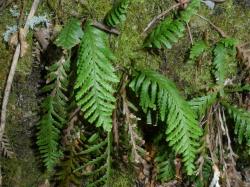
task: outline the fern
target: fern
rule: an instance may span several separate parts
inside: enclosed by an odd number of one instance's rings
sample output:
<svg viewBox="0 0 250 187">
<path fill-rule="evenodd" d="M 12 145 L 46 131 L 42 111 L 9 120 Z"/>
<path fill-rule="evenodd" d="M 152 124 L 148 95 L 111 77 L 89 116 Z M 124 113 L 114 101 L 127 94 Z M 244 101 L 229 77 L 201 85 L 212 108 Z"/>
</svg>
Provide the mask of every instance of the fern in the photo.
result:
<svg viewBox="0 0 250 187">
<path fill-rule="evenodd" d="M 193 110 L 197 113 L 198 116 L 197 117 L 199 118 L 203 116 L 206 112 L 209 107 L 214 103 L 215 103 L 217 95 L 217 93 L 211 93 L 211 94 L 204 96 L 192 99 L 193 100 L 189 101 L 189 104 Z"/>
<path fill-rule="evenodd" d="M 55 43 L 56 45 L 65 49 L 70 49 L 76 45 L 80 43 L 80 39 L 82 38 L 83 34 L 83 32 L 81 28 L 81 23 L 79 20 L 73 19 L 66 24 L 55 41 Z"/>
<path fill-rule="evenodd" d="M 200 4 L 200 0 L 192 0 L 186 9 L 180 12 L 180 16 L 176 19 L 166 19 L 159 24 L 147 37 L 144 42 L 144 47 L 149 48 L 166 48 L 171 49 L 173 44 L 178 42 L 179 39 L 184 36 L 185 26 L 190 20 L 192 16 L 192 15 L 196 13 L 198 9 Z"/>
<path fill-rule="evenodd" d="M 5 133 L 4 132 L 2 139 L 2 141 L 0 143 L 0 153 L 4 155 L 2 156 L 4 156 L 8 158 L 14 158 L 15 156 L 15 154 L 11 145 L 9 141 L 9 139 Z"/>
<path fill-rule="evenodd" d="M 190 54 L 189 58 L 190 62 L 194 62 L 198 56 L 199 57 L 208 47 L 208 46 L 205 42 L 204 40 L 200 40 L 200 41 L 195 42 L 191 48 L 190 53 Z"/>
<path fill-rule="evenodd" d="M 230 61 L 233 61 L 235 57 L 236 51 L 235 47 L 236 43 L 236 41 L 232 39 L 228 38 L 226 38 L 217 43 L 215 48 L 214 51 L 214 60 L 213 62 L 215 70 L 214 73 L 216 80 L 216 81 L 219 86 L 223 86 L 227 77 L 228 76 L 230 67 L 229 68 Z M 230 56 L 234 58 L 233 59 L 231 58 L 230 57 Z"/>
<path fill-rule="evenodd" d="M 125 21 L 126 20 L 126 16 L 129 4 L 130 4 L 130 0 L 120 0 L 109 12 L 106 16 L 104 21 L 105 21 L 106 24 L 111 27 L 114 27 L 119 24 Z"/>
<path fill-rule="evenodd" d="M 112 133 L 108 132 L 106 139 L 102 141 L 98 133 L 93 134 L 89 139 L 88 141 L 88 145 L 85 150 L 81 151 L 78 155 L 89 157 L 84 163 L 82 166 L 75 170 L 75 172 L 80 171 L 82 171 L 82 175 L 86 177 L 87 182 L 86 183 L 86 187 L 90 187 L 101 186 L 104 184 L 108 186 L 109 186 L 111 174 L 111 161 L 112 137 Z"/>
<path fill-rule="evenodd" d="M 166 122 L 167 126 L 166 135 L 170 145 L 174 149 L 177 154 L 182 154 L 188 176 L 189 175 L 193 174 L 195 168 L 194 163 L 197 151 L 197 147 L 199 147 L 199 137 L 202 133 L 200 127 L 199 129 L 198 123 L 195 119 L 195 115 L 188 104 L 181 96 L 178 91 L 173 82 L 167 79 L 163 76 L 153 71 L 149 70 L 144 70 L 139 72 L 133 80 L 130 85 L 133 90 L 136 94 L 140 94 L 140 104 L 145 112 L 151 109 L 156 109 L 157 104 L 160 115 L 161 120 Z"/>
<path fill-rule="evenodd" d="M 246 142 L 249 148 L 248 152 L 249 152 L 250 155 L 250 112 L 239 108 L 236 106 L 232 106 L 226 103 L 223 103 L 223 105 L 227 108 L 228 112 L 233 119 L 234 119 L 235 123 L 235 129 L 234 131 L 235 133 L 238 137 L 238 141 L 241 145 L 244 139 Z"/>
<path fill-rule="evenodd" d="M 110 63 L 111 60 L 114 60 L 114 56 L 110 50 L 107 45 L 107 37 L 106 33 L 92 26 L 91 22 L 87 22 L 85 30 L 85 34 L 82 40 L 79 53 L 77 64 L 77 78 L 75 86 L 76 94 L 76 99 L 77 103 L 81 108 L 84 113 L 84 117 L 91 123 L 95 122 L 97 127 L 102 126 L 106 131 L 110 131 L 112 127 L 112 112 L 115 107 L 115 98 L 112 96 L 115 91 L 112 84 L 118 82 L 118 78 L 114 73 L 114 69 Z"/>
<path fill-rule="evenodd" d="M 42 106 L 42 111 L 43 115 L 38 125 L 37 142 L 39 149 L 46 167 L 48 171 L 51 171 L 58 160 L 62 153 L 59 149 L 60 131 L 63 127 L 66 121 L 66 110 L 67 98 L 64 92 L 67 90 L 68 80 L 67 73 L 69 69 L 70 64 L 69 60 L 65 60 L 63 56 L 59 61 L 52 65 L 48 68 L 47 81 L 47 85 L 43 89 L 44 92 L 48 93 L 48 97 L 43 101 Z"/>
</svg>

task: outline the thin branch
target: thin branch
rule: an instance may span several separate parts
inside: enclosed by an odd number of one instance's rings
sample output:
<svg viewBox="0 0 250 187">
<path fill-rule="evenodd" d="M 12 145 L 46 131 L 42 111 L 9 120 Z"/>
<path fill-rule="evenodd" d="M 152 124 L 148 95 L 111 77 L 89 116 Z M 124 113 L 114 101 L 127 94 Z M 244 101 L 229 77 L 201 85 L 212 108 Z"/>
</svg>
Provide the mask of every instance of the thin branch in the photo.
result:
<svg viewBox="0 0 250 187">
<path fill-rule="evenodd" d="M 198 14 L 195 14 L 195 15 L 208 22 L 221 36 L 225 38 L 227 37 L 227 34 L 214 24 L 209 20 L 206 18 Z"/>
<path fill-rule="evenodd" d="M 2 139 L 6 123 L 6 116 L 7 106 L 11 89 L 12 84 L 15 73 L 16 68 L 20 54 L 21 50 L 21 47 L 20 42 L 19 42 L 16 47 L 16 48 L 11 65 L 11 68 L 8 77 L 5 89 L 3 98 L 1 114 L 0 133 L 0 141 L 1 143 Z M 23 32 L 23 36 L 26 37 L 28 32 L 28 22 L 34 15 L 37 9 L 40 2 L 40 0 L 34 0 L 29 14 L 24 27 Z"/>
<path fill-rule="evenodd" d="M 189 35 L 192 46 L 193 44 L 193 38 L 190 27 L 188 23 L 186 23 Z"/>
<path fill-rule="evenodd" d="M 93 21 L 93 26 L 106 32 L 108 32 L 112 34 L 119 35 L 120 35 L 120 33 L 117 29 L 110 27 L 107 26 L 99 22 L 95 21 Z"/>
<path fill-rule="evenodd" d="M 153 18 L 152 22 L 151 20 L 150 22 L 144 30 L 143 33 L 145 33 L 158 22 L 159 22 L 159 20 L 163 17 L 164 17 L 171 11 L 175 9 L 180 6 L 180 3 L 178 3 L 172 6 L 168 9 L 164 11 L 160 14 L 154 18 Z"/>
</svg>

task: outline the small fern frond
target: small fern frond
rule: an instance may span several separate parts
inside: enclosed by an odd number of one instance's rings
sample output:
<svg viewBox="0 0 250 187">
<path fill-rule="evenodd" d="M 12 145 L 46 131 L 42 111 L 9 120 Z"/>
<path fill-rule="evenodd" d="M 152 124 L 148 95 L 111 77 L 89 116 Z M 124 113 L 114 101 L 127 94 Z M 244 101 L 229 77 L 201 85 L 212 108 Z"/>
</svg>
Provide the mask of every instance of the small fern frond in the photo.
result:
<svg viewBox="0 0 250 187">
<path fill-rule="evenodd" d="M 74 171 L 82 171 L 82 175 L 86 177 L 87 182 L 86 183 L 86 187 L 93 187 L 105 185 L 109 186 L 111 174 L 111 161 L 112 137 L 112 133 L 108 132 L 106 139 L 103 141 L 98 134 L 98 133 L 93 134 L 89 139 L 88 141 L 89 143 L 86 147 L 86 149 L 78 153 L 78 155 L 84 156 L 87 158 L 83 165 Z"/>
<path fill-rule="evenodd" d="M 238 137 L 238 141 L 241 145 L 244 140 L 245 140 L 249 148 L 248 148 L 249 155 L 250 153 L 250 112 L 243 109 L 238 108 L 237 106 L 233 106 L 226 103 L 223 103 L 223 104 L 226 108 L 231 117 L 234 119 L 235 125 L 235 129 L 234 131 L 235 133 Z"/>
<path fill-rule="evenodd" d="M 69 21 L 64 27 L 55 41 L 55 43 L 58 47 L 62 47 L 64 49 L 70 49 L 80 43 L 80 39 L 82 38 L 84 33 L 83 32 L 81 27 L 81 23 L 79 20 L 73 19 Z"/>
<path fill-rule="evenodd" d="M 130 0 L 120 0 L 108 13 L 105 18 L 105 24 L 106 24 L 111 27 L 114 27 L 123 22 L 126 20 L 126 16 L 127 12 L 130 2 Z"/>
<path fill-rule="evenodd" d="M 157 172 L 157 180 L 161 181 L 162 182 L 167 182 L 172 179 L 174 178 L 175 174 L 173 159 L 174 158 L 169 157 L 169 154 L 165 152 L 161 152 L 161 154 L 157 154 L 157 155 L 154 161 L 156 166 Z"/>
<path fill-rule="evenodd" d="M 224 39 L 221 40 L 221 41 L 217 43 L 215 48 L 214 51 L 214 59 L 213 63 L 215 68 L 214 74 L 218 85 L 223 86 L 228 75 L 230 67 L 230 62 L 234 61 L 236 54 L 236 50 L 235 46 L 237 43 L 234 39 L 228 38 Z"/>
<path fill-rule="evenodd" d="M 75 85 L 76 96 L 76 100 L 78 105 L 84 113 L 84 117 L 91 123 L 95 123 L 97 127 L 102 126 L 106 131 L 110 131 L 112 127 L 112 112 L 115 107 L 115 99 L 113 96 L 115 89 L 113 88 L 114 84 L 118 82 L 118 79 L 114 72 L 114 69 L 110 61 L 114 60 L 114 56 L 109 48 L 107 44 L 107 34 L 104 32 L 92 26 L 89 20 L 86 24 L 85 33 L 80 46 L 79 54 L 77 62 L 77 77 Z"/>
<path fill-rule="evenodd" d="M 11 145 L 9 141 L 9 139 L 5 134 L 4 132 L 2 139 L 2 141 L 0 143 L 0 153 L 4 155 L 2 156 L 8 157 L 6 158 L 11 158 L 15 157 L 15 154 Z"/>
<path fill-rule="evenodd" d="M 37 142 L 39 149 L 46 167 L 48 171 L 51 171 L 58 160 L 62 153 L 59 149 L 60 132 L 66 122 L 66 107 L 68 99 L 64 92 L 67 90 L 68 80 L 68 76 L 67 72 L 69 71 L 70 61 L 66 60 L 62 57 L 59 61 L 52 65 L 48 68 L 47 79 L 47 85 L 42 90 L 48 94 L 47 98 L 43 100 L 42 106 L 42 110 L 43 116 L 42 116 L 38 125 Z"/>
<path fill-rule="evenodd" d="M 218 93 L 212 93 L 210 94 L 209 94 L 205 96 L 200 97 L 192 99 L 193 100 L 189 101 L 189 104 L 194 111 L 196 112 L 198 119 L 202 117 L 206 112 L 208 108 L 216 102 L 217 94 Z"/>
<path fill-rule="evenodd" d="M 204 40 L 200 40 L 196 42 L 192 45 L 190 52 L 189 60 L 190 62 L 194 62 L 199 56 L 203 54 L 203 52 L 207 50 L 208 48 L 208 46 Z"/>
<path fill-rule="evenodd" d="M 188 5 L 188 7 L 180 12 L 180 16 L 176 19 L 166 19 L 159 24 L 146 38 L 144 42 L 144 47 L 149 48 L 164 48 L 171 49 L 173 44 L 178 42 L 179 39 L 184 36 L 184 34 L 186 23 L 188 23 L 193 15 L 197 12 L 200 5 L 200 0 L 192 0 Z"/>
<path fill-rule="evenodd" d="M 177 154 L 182 154 L 185 167 L 188 174 L 189 175 L 193 174 L 195 168 L 194 163 L 197 151 L 197 147 L 199 147 L 199 137 L 201 136 L 202 132 L 198 125 L 198 121 L 196 121 L 194 113 L 191 108 L 188 104 L 182 97 L 173 82 L 156 72 L 149 70 L 145 70 L 138 72 L 130 85 L 133 91 L 138 95 L 140 95 L 140 104 L 144 112 L 155 108 L 156 104 L 159 111 L 161 120 L 166 122 L 167 126 L 166 132 L 168 144 L 174 149 Z"/>
</svg>

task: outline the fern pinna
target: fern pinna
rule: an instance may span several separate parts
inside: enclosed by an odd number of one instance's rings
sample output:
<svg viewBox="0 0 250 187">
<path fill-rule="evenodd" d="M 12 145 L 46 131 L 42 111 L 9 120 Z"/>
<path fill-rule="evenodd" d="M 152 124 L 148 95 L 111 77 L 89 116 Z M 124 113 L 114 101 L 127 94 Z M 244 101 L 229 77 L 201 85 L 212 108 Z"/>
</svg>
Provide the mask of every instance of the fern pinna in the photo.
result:
<svg viewBox="0 0 250 187">
<path fill-rule="evenodd" d="M 170 19 L 168 18 L 163 21 L 158 25 L 153 30 L 147 37 L 144 42 L 144 47 L 149 48 L 166 48 L 170 49 L 174 43 L 176 43 L 179 39 L 180 38 L 184 36 L 185 27 L 186 25 L 190 20 L 193 15 L 198 11 L 200 4 L 200 0 L 192 0 L 188 5 L 186 9 L 180 11 L 180 14 L 177 19 Z"/>
<path fill-rule="evenodd" d="M 110 61 L 113 61 L 115 58 L 113 54 L 109 48 L 107 44 L 107 34 L 93 26 L 89 20 L 86 24 L 84 32 L 84 36 L 81 43 L 77 63 L 77 77 L 75 85 L 76 97 L 77 104 L 79 105 L 84 113 L 84 117 L 91 123 L 95 123 L 97 127 L 102 126 L 105 130 L 110 131 L 112 127 L 112 112 L 115 107 L 115 99 L 113 96 L 114 91 L 115 93 L 114 84 L 118 82 L 118 79 L 114 72 L 114 69 Z"/>
<path fill-rule="evenodd" d="M 68 73 L 70 65 L 70 61 L 68 58 L 66 61 L 64 55 L 60 60 L 55 63 L 48 68 L 47 81 L 47 85 L 42 90 L 48 94 L 47 98 L 43 101 L 42 105 L 42 109 L 43 115 L 38 125 L 37 143 L 45 165 L 48 171 L 51 171 L 58 160 L 62 153 L 59 148 L 59 144 L 60 140 L 61 130 L 66 122 L 66 115 L 67 117 L 66 108 L 68 98 L 65 94 L 68 84 Z"/>
<path fill-rule="evenodd" d="M 137 76 L 133 80 L 130 85 L 133 90 L 139 95 L 140 99 L 140 104 L 145 112 L 150 109 L 158 109 L 160 116 L 161 120 L 166 122 L 167 125 L 166 132 L 167 137 L 166 138 L 170 146 L 174 149 L 177 154 L 182 154 L 186 170 L 188 175 L 192 175 L 195 169 L 194 162 L 199 144 L 199 137 L 201 136 L 202 132 L 198 125 L 198 121 L 196 121 L 194 113 L 186 101 L 182 98 L 174 84 L 174 83 L 158 73 L 150 70 L 144 70 L 138 72 Z"/>
</svg>

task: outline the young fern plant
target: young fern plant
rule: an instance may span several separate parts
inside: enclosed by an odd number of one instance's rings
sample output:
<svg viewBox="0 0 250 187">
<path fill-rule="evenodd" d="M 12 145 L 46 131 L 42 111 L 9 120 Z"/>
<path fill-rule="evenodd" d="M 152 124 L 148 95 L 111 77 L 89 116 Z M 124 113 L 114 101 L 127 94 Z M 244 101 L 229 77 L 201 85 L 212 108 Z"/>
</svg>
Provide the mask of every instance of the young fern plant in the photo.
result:
<svg viewBox="0 0 250 187">
<path fill-rule="evenodd" d="M 197 149 L 200 145 L 199 144 L 199 138 L 202 134 L 202 132 L 198 125 L 198 121 L 196 121 L 194 113 L 188 104 L 181 96 L 173 82 L 167 79 L 162 75 L 156 72 L 149 70 L 143 70 L 136 73 L 136 75 L 132 81 L 130 86 L 135 93 L 139 95 L 140 101 L 140 105 L 145 113 L 149 110 L 159 110 L 160 119 L 166 123 L 166 139 L 177 154 L 181 154 L 182 155 L 186 171 L 188 175 L 193 175 L 195 168 L 194 161 L 197 153 Z"/>
<path fill-rule="evenodd" d="M 114 68 L 110 62 L 114 60 L 115 58 L 113 54 L 109 48 L 107 42 L 107 34 L 91 25 L 91 21 L 86 22 L 85 31 L 84 37 L 82 39 L 79 52 L 77 63 L 77 76 L 75 85 L 76 99 L 77 103 L 81 108 L 84 113 L 84 117 L 91 123 L 96 123 L 94 124 L 98 127 L 102 126 L 105 131 L 110 131 L 112 127 L 112 112 L 115 107 L 115 99 L 113 95 L 115 91 L 114 86 L 118 81 L 118 79 L 114 72 Z"/>
</svg>

